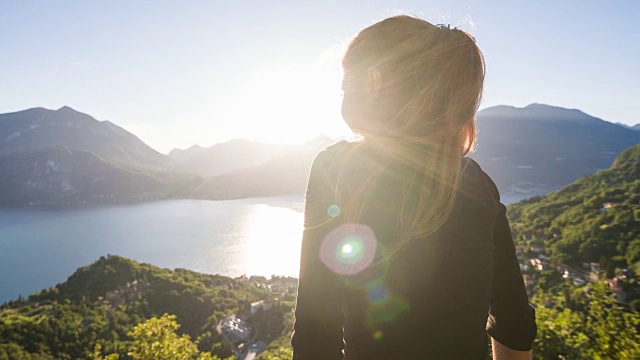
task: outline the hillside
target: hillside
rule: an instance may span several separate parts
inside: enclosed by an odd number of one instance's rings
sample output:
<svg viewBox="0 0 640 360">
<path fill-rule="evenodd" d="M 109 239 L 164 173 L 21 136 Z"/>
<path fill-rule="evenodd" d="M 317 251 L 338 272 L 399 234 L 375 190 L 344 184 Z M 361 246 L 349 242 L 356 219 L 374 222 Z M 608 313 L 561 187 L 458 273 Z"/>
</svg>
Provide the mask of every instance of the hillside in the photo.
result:
<svg viewBox="0 0 640 360">
<path fill-rule="evenodd" d="M 309 173 L 313 160 L 319 151 L 330 144 L 332 140 L 324 136 L 320 136 L 304 144 L 291 147 L 288 151 L 257 166 L 239 170 L 205 179 L 198 187 L 194 188 L 194 196 L 198 198 L 225 199 L 296 194 L 304 194 L 306 187 Z"/>
<path fill-rule="evenodd" d="M 26 300 L 13 301 L 0 307 L 0 358 L 3 353 L 20 354 L 20 358 L 55 359 L 88 359 L 96 344 L 100 344 L 105 354 L 118 353 L 121 359 L 127 359 L 127 350 L 131 345 L 127 335 L 135 325 L 149 318 L 167 313 L 176 315 L 181 333 L 185 333 L 198 342 L 199 349 L 223 357 L 229 356 L 231 352 L 216 329 L 217 324 L 224 316 L 243 311 L 254 301 L 273 298 L 269 292 L 247 282 L 216 275 L 206 275 L 182 269 L 169 270 L 115 256 L 107 256 L 88 266 L 78 269 L 66 282 L 32 295 Z"/>
<path fill-rule="evenodd" d="M 634 267 L 640 271 L 640 145 L 636 145 L 621 153 L 610 168 L 579 179 L 569 186 L 545 196 L 533 198 L 508 206 L 508 214 L 516 242 L 543 244 L 546 252 L 558 263 L 577 264 L 584 262 L 600 262 L 602 266 L 616 267 Z"/>
<path fill-rule="evenodd" d="M 164 168 L 172 164 L 169 159 L 148 146 L 133 134 L 108 121 L 99 121 L 88 115 L 66 106 L 56 110 L 50 110 L 42 108 L 34 108 L 12 113 L 0 114 L 0 154 L 8 154 L 32 151 L 57 146 L 65 146 L 72 149 L 88 152 L 110 161 L 146 168 Z"/>
<path fill-rule="evenodd" d="M 216 144 L 208 148 L 204 148 L 196 145 L 184 150 L 174 149 L 168 154 L 169 158 L 173 159 L 180 169 L 185 172 L 196 174 L 205 177 L 215 176 L 261 165 L 282 155 L 296 151 L 296 146 L 289 145 L 261 143 L 254 141 L 242 139 L 235 139 L 222 143 Z"/>
<path fill-rule="evenodd" d="M 200 179 L 196 176 L 178 172 L 174 161 L 152 149 L 131 133 L 107 121 L 99 121 L 88 115 L 76 111 L 69 107 L 64 107 L 54 111 L 41 108 L 35 108 L 12 113 L 0 114 L 0 159 L 0 185 L 4 191 L 0 195 L 0 206 L 18 206 L 31 205 L 117 202 L 189 197 L 189 192 Z"/>
<path fill-rule="evenodd" d="M 625 149 L 640 143 L 640 132 L 596 118 L 575 109 L 568 109 L 540 104 L 532 104 L 523 108 L 507 106 L 497 106 L 482 110 L 477 114 L 478 139 L 476 152 L 472 155 L 495 181 L 502 193 L 508 196 L 517 195 L 521 198 L 536 195 L 541 195 L 568 185 L 580 177 L 608 168 L 619 153 Z"/>
<path fill-rule="evenodd" d="M 29 204 L 71 204 L 83 202 L 102 203 L 188 197 L 188 192 L 194 181 L 198 183 L 199 179 L 169 172 L 132 167 L 125 164 L 104 159 L 95 154 L 62 146 L 52 146 L 10 154 L 0 154 L 0 186 L 3 190 L 0 196 L 0 205 L 9 206 L 17 206 Z"/>
<path fill-rule="evenodd" d="M 621 123 L 620 124 L 619 122 L 615 124 L 634 130 L 636 130 L 640 131 L 640 123 L 633 125 L 629 125 Z"/>
</svg>

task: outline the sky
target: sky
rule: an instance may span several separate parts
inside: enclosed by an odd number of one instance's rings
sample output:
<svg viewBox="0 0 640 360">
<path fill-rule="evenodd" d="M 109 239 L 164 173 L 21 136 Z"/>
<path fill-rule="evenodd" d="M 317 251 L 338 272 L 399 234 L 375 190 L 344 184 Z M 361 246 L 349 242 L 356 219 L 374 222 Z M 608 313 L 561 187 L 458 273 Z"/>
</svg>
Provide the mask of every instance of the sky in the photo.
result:
<svg viewBox="0 0 640 360">
<path fill-rule="evenodd" d="M 341 77 L 339 62 L 345 46 L 359 30 L 386 17 L 408 12 L 436 24 L 450 24 L 474 34 L 488 64 L 482 108 L 498 105 L 524 106 L 535 102 L 577 109 L 608 121 L 629 124 L 640 123 L 640 20 L 640 1 L 493 1 L 489 0 L 419 1 L 222 1 L 123 1 L 52 1 L 0 0 L 0 114 L 35 107 L 57 109 L 66 105 L 101 120 L 108 120 L 130 131 L 161 153 L 194 145 L 209 146 L 235 137 L 270 142 L 300 143 L 320 133 L 341 137 L 350 133 L 340 117 Z"/>
</svg>

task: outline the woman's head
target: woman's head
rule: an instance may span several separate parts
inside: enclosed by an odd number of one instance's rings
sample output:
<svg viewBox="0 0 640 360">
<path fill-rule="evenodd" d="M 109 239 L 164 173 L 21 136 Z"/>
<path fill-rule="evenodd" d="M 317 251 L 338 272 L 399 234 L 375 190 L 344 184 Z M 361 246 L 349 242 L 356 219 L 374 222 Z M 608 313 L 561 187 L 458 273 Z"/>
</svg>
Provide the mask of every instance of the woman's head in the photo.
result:
<svg viewBox="0 0 640 360">
<path fill-rule="evenodd" d="M 432 234 L 446 221 L 452 210 L 461 171 L 462 158 L 473 146 L 475 139 L 475 114 L 481 98 L 485 69 L 483 57 L 473 38 L 467 32 L 443 26 L 435 26 L 423 20 L 408 16 L 399 16 L 386 19 L 362 30 L 350 43 L 343 60 L 344 75 L 343 84 L 344 95 L 342 113 L 345 120 L 353 130 L 365 138 L 361 145 L 370 144 L 377 154 L 362 162 L 381 165 L 373 167 L 367 180 L 371 185 L 384 166 L 380 161 L 380 154 L 384 154 L 383 158 L 406 165 L 399 181 L 403 181 L 407 196 L 402 200 L 407 211 L 400 215 L 397 248 L 391 250 L 391 254 L 412 239 Z M 350 173 L 354 172 L 347 165 L 339 182 L 338 199 L 348 210 L 345 214 L 350 222 L 357 222 L 364 210 L 365 198 L 378 195 L 371 194 L 369 185 L 362 183 L 352 184 Z"/>
<path fill-rule="evenodd" d="M 484 63 L 482 55 L 473 38 L 464 31 L 442 26 L 435 26 L 423 20 L 408 16 L 398 16 L 386 19 L 362 30 L 351 42 L 343 59 L 344 76 L 343 85 L 345 96 L 343 103 L 343 116 L 352 129 L 366 137 L 396 138 L 400 141 L 411 140 L 419 143 L 455 139 L 460 143 L 462 153 L 468 152 L 475 138 L 474 118 L 481 96 L 484 78 Z"/>
</svg>

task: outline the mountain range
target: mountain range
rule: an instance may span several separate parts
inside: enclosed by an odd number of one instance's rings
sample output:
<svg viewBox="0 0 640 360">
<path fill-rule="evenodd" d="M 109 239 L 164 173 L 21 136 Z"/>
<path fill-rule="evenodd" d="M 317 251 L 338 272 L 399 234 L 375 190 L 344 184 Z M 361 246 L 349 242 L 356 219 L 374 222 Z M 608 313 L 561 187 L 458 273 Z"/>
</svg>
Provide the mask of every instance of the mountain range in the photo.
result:
<svg viewBox="0 0 640 360">
<path fill-rule="evenodd" d="M 294 150 L 295 146 L 289 145 L 261 143 L 244 139 L 235 139 L 227 142 L 216 144 L 208 148 L 195 145 L 185 150 L 177 149 L 173 149 L 167 156 L 178 163 L 181 170 L 187 172 L 195 173 L 206 177 L 219 175 L 231 172 L 237 170 L 250 168 L 261 165 L 265 162 L 278 157 Z"/>
<path fill-rule="evenodd" d="M 500 106 L 484 109 L 477 114 L 478 139 L 476 152 L 472 155 L 495 181 L 502 193 L 525 196 L 541 195 L 560 188 L 574 181 L 578 178 L 608 168 L 620 152 L 640 142 L 640 132 L 590 116 L 579 110 L 563 108 L 540 104 L 532 104 L 523 108 Z"/>
<path fill-rule="evenodd" d="M 185 150 L 175 149 L 167 155 L 157 152 L 134 135 L 108 121 L 100 121 L 66 106 L 56 110 L 36 108 L 0 115 L 0 205 L 7 206 L 93 202 L 113 202 L 177 198 L 223 199 L 303 193 L 311 163 L 317 152 L 334 141 L 322 135 L 302 145 L 266 144 L 248 140 L 233 140 L 206 148 L 194 146 Z M 478 133 L 477 151 L 472 155 L 494 179 L 503 194 L 514 199 L 547 193 L 570 183 L 580 177 L 609 167 L 621 151 L 640 142 L 640 131 L 592 117 L 580 111 L 533 103 L 525 108 L 498 106 L 481 110 L 477 115 Z"/>
</svg>

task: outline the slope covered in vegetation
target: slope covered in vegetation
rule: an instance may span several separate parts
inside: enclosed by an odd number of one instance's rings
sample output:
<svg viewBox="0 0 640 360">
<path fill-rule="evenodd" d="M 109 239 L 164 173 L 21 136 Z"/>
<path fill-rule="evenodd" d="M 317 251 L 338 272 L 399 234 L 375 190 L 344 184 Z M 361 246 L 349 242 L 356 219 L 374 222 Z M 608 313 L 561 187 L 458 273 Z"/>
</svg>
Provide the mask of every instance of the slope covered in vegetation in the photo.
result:
<svg viewBox="0 0 640 360">
<path fill-rule="evenodd" d="M 636 145 L 620 154 L 610 168 L 580 179 L 563 189 L 545 196 L 533 198 L 508 206 L 508 214 L 516 243 L 534 245 L 543 245 L 546 252 L 558 263 L 577 264 L 584 262 L 600 262 L 603 267 L 634 267 L 637 271 L 640 260 L 640 145 Z"/>
<path fill-rule="evenodd" d="M 166 313 L 175 315 L 180 327 L 180 334 L 186 334 L 197 343 L 199 349 L 224 358 L 232 354 L 215 328 L 222 317 L 245 310 L 254 301 L 271 298 L 271 294 L 266 290 L 245 282 L 217 275 L 208 275 L 182 269 L 168 270 L 116 256 L 102 258 L 89 266 L 78 269 L 66 282 L 32 295 L 28 298 L 10 302 L 0 307 L 0 357 L 34 359 L 88 359 L 98 343 L 104 354 L 119 354 L 121 359 L 127 359 L 132 343 L 128 334 L 134 330 L 134 326 L 152 317 L 158 317 Z"/>
</svg>

